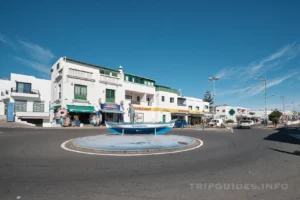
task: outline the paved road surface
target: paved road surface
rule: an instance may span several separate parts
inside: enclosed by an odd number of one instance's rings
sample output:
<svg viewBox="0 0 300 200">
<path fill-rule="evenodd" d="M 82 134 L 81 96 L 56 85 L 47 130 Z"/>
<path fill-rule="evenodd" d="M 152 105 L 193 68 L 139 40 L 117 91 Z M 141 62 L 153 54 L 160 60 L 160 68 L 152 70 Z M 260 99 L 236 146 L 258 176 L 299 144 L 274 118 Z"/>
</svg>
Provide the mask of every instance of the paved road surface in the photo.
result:
<svg viewBox="0 0 300 200">
<path fill-rule="evenodd" d="M 175 129 L 170 133 L 195 137 L 203 140 L 204 144 L 201 148 L 191 151 L 174 154 L 134 157 L 110 157 L 79 154 L 63 150 L 59 147 L 64 141 L 81 136 L 94 135 L 107 131 L 103 129 L 93 130 L 73 130 L 13 129 L 6 129 L 0 128 L 0 177 L 0 200 L 16 199 L 29 200 L 33 199 L 44 200 L 54 200 L 95 199 L 99 200 L 120 199 L 130 200 L 151 199 L 226 199 L 230 200 L 253 199 L 295 199 L 300 199 L 300 157 L 293 152 L 299 148 L 299 141 L 282 133 L 277 133 L 273 130 L 260 129 L 242 130 L 235 130 L 234 133 L 229 132 L 212 132 L 196 130 L 187 130 Z M 262 187 L 267 184 L 274 189 L 250 189 L 244 184 L 254 184 L 258 187 Z M 220 189 L 225 184 L 235 184 L 229 189 Z M 220 184 L 204 189 L 205 184 Z M 234 189 L 238 184 L 243 184 L 244 189 Z M 287 186 L 283 184 L 288 184 L 288 189 L 281 189 Z M 198 184 L 198 188 L 193 184 Z"/>
</svg>

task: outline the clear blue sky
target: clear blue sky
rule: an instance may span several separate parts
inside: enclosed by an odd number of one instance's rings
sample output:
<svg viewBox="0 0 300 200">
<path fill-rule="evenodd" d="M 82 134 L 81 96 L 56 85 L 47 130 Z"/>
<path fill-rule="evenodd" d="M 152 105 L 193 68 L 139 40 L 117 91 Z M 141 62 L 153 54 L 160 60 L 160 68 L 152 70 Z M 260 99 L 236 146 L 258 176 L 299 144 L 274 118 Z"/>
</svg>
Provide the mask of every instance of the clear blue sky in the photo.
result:
<svg viewBox="0 0 300 200">
<path fill-rule="evenodd" d="M 217 84 L 217 104 L 226 104 L 256 108 L 263 108 L 263 92 L 258 81 L 252 79 L 257 76 L 267 76 L 268 82 L 268 95 L 278 95 L 269 99 L 269 107 L 282 109 L 280 96 L 285 94 L 286 102 L 294 101 L 299 111 L 300 99 L 300 26 L 300 1 L 216 1 L 212 0 L 206 1 L 145 1 L 141 0 L 121 1 L 80 1 L 83 3 L 74 3 L 74 1 L 34 1 L 18 2 L 5 0 L 1 2 L 0 13 L 0 77 L 9 77 L 10 72 L 33 75 L 42 78 L 49 78 L 49 69 L 58 58 L 64 56 L 116 69 L 121 64 L 126 72 L 151 78 L 156 80 L 157 84 L 169 86 L 176 89 L 180 88 L 185 96 L 203 97 L 206 90 L 211 90 L 212 86 L 207 77 L 217 75 L 221 77 Z"/>
</svg>

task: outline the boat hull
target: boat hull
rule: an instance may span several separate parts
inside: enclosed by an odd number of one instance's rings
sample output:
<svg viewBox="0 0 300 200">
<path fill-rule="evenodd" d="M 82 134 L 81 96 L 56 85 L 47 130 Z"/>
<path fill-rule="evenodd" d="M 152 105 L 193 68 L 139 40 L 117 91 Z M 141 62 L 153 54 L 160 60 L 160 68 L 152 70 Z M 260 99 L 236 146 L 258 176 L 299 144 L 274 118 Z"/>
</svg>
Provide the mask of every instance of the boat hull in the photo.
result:
<svg viewBox="0 0 300 200">
<path fill-rule="evenodd" d="M 166 123 L 138 123 L 134 124 L 126 123 L 118 123 L 106 122 L 107 129 L 116 134 L 123 134 L 121 133 L 128 134 L 164 134 L 172 129 L 174 125 L 174 122 Z"/>
</svg>

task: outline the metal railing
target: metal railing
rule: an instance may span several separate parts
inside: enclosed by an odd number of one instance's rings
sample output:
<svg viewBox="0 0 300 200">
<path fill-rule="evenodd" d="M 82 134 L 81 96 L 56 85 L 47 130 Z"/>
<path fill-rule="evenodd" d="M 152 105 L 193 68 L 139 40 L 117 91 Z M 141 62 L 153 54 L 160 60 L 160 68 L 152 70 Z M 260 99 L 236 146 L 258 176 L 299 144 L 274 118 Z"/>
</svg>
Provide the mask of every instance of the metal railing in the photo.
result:
<svg viewBox="0 0 300 200">
<path fill-rule="evenodd" d="M 106 102 L 115 103 L 115 97 L 106 97 Z"/>
<path fill-rule="evenodd" d="M 34 89 L 28 90 L 24 90 L 26 89 L 21 90 L 17 88 L 11 88 L 11 92 L 19 93 L 30 94 L 39 94 L 39 90 Z"/>
<path fill-rule="evenodd" d="M 74 99 L 87 100 L 87 95 L 81 95 L 75 94 L 74 97 Z"/>
</svg>

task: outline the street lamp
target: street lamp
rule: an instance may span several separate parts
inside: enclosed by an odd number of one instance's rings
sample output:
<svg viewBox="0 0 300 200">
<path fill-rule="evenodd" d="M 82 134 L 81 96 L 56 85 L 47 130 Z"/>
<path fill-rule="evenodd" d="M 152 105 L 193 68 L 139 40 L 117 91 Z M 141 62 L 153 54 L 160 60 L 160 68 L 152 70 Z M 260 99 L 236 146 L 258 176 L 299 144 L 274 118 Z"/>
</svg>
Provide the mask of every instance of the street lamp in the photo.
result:
<svg viewBox="0 0 300 200">
<path fill-rule="evenodd" d="M 267 99 L 271 98 L 277 95 L 272 95 L 268 97 L 267 98 Z"/>
<path fill-rule="evenodd" d="M 215 98 L 216 94 L 215 89 L 215 82 L 221 78 L 218 77 L 209 77 L 209 80 L 212 81 L 213 89 L 213 97 L 215 108 L 215 113 L 216 111 L 216 103 Z"/>
<path fill-rule="evenodd" d="M 263 79 L 255 78 L 255 80 L 262 81 L 264 84 L 264 88 L 265 96 L 264 94 L 265 98 L 265 118 L 266 122 L 265 125 L 266 127 L 268 122 L 267 119 L 267 104 L 266 106 L 267 102 L 267 95 L 266 97 L 267 93 L 267 84 L 266 75 Z"/>
</svg>

